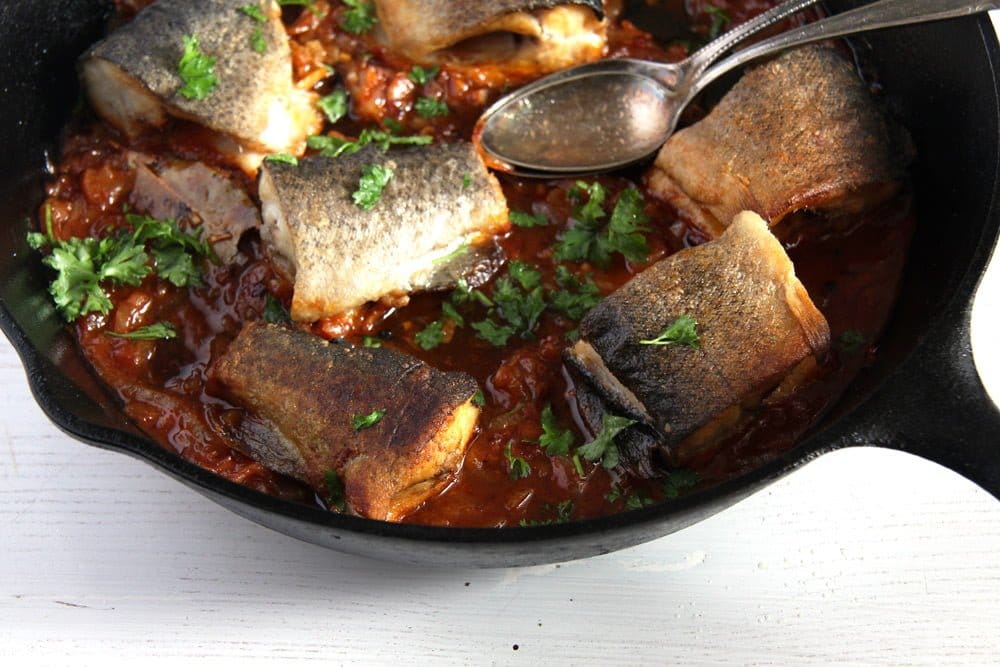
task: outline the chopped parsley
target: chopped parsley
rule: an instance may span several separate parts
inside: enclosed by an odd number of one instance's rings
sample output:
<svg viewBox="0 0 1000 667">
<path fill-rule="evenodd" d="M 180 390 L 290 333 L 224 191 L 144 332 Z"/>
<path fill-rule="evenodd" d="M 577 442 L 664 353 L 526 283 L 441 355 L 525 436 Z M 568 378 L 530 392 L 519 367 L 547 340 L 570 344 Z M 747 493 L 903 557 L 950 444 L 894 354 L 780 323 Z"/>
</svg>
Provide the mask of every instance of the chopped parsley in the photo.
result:
<svg viewBox="0 0 1000 667">
<path fill-rule="evenodd" d="M 414 342 L 424 350 L 430 350 L 436 348 L 443 342 L 444 338 L 443 322 L 439 320 L 430 324 L 415 335 Z"/>
<path fill-rule="evenodd" d="M 556 515 L 554 519 L 534 520 L 522 519 L 519 524 L 522 527 L 542 526 L 565 523 L 569 521 L 575 509 L 574 504 L 569 500 L 558 503 L 554 508 L 548 504 L 549 508 L 555 509 Z"/>
<path fill-rule="evenodd" d="M 363 167 L 357 190 L 351 195 L 355 204 L 364 210 L 371 210 L 379 201 L 385 188 L 394 175 L 394 171 L 390 168 L 377 164 L 370 164 Z"/>
<path fill-rule="evenodd" d="M 357 35 L 365 33 L 371 30 L 377 24 L 377 18 L 374 3 L 361 0 L 344 0 L 344 4 L 349 8 L 343 15 L 340 20 L 341 27 L 348 32 Z"/>
<path fill-rule="evenodd" d="M 631 494 L 625 498 L 625 507 L 630 510 L 634 510 L 655 504 L 655 501 L 649 497 L 638 494 Z"/>
<path fill-rule="evenodd" d="M 504 455 L 507 461 L 508 467 L 508 471 L 510 478 L 516 480 L 528 477 L 531 473 L 531 467 L 525 459 L 512 454 L 512 442 L 508 442 L 504 451 Z"/>
<path fill-rule="evenodd" d="M 120 333 L 112 331 L 106 331 L 105 333 L 110 336 L 134 341 L 157 340 L 168 340 L 177 338 L 177 331 L 170 322 L 158 322 L 151 325 L 145 326 L 128 333 Z"/>
<path fill-rule="evenodd" d="M 432 260 L 432 264 L 448 263 L 466 254 L 471 250 L 471 246 L 467 243 L 464 243 L 453 251 L 445 255 Z"/>
<path fill-rule="evenodd" d="M 549 292 L 549 302 L 555 310 L 574 320 L 579 320 L 600 301 L 601 296 L 598 288 L 589 276 L 584 280 L 577 278 L 563 265 L 558 265 L 556 269 L 556 280 L 562 290 Z"/>
<path fill-rule="evenodd" d="M 622 488 L 616 485 L 614 485 L 608 494 L 605 495 L 605 500 L 610 503 L 613 503 L 619 500 L 624 496 L 624 492 Z"/>
<path fill-rule="evenodd" d="M 381 338 L 365 335 L 362 340 L 364 347 L 373 348 L 382 348 L 382 342 Z"/>
<path fill-rule="evenodd" d="M 266 17 L 260 7 L 256 5 L 249 4 L 240 7 L 239 10 L 244 14 L 252 19 L 256 22 L 262 24 L 266 22 Z"/>
<path fill-rule="evenodd" d="M 327 468 L 324 472 L 324 479 L 326 491 L 326 500 L 328 507 L 334 508 L 342 512 L 346 510 L 346 504 L 344 484 L 339 474 L 335 471 Z"/>
<path fill-rule="evenodd" d="M 280 300 L 268 293 L 265 298 L 265 304 L 263 314 L 264 321 L 274 324 L 284 324 L 290 322 L 290 315 Z"/>
<path fill-rule="evenodd" d="M 293 155 L 281 153 L 267 155 L 264 159 L 268 162 L 283 164 L 294 166 L 298 166 L 298 159 Z"/>
<path fill-rule="evenodd" d="M 463 188 L 466 189 L 470 188 L 472 184 L 472 177 L 470 173 L 467 172 L 463 174 L 462 183 Z"/>
<path fill-rule="evenodd" d="M 501 347 L 505 345 L 511 336 L 517 332 L 514 328 L 507 325 L 498 324 L 490 319 L 487 319 L 481 322 L 475 322 L 470 325 L 477 333 L 479 337 L 497 347 Z"/>
<path fill-rule="evenodd" d="M 713 40 L 720 36 L 724 30 L 731 22 L 729 15 L 724 9 L 710 4 L 706 4 L 704 10 L 711 17 L 711 22 L 707 36 L 709 40 Z"/>
<path fill-rule="evenodd" d="M 449 115 L 450 110 L 446 103 L 437 99 L 426 97 L 419 97 L 414 104 L 414 109 L 419 116 L 427 119 Z"/>
<path fill-rule="evenodd" d="M 374 426 L 380 422 L 387 411 L 377 409 L 366 415 L 363 414 L 355 415 L 351 418 L 351 422 L 352 426 L 355 431 L 360 431 Z"/>
<path fill-rule="evenodd" d="M 613 439 L 622 431 L 635 423 L 635 420 L 615 415 L 605 414 L 603 417 L 601 430 L 594 440 L 580 447 L 577 452 L 585 459 L 592 462 L 599 461 L 605 469 L 610 470 L 618 465 L 620 459 L 619 450 Z"/>
<path fill-rule="evenodd" d="M 247 16 L 254 20 L 256 24 L 250 40 L 252 49 L 258 53 L 264 53 L 267 49 L 267 42 L 261 26 L 267 22 L 267 18 L 259 6 L 249 4 L 240 7 L 240 11 Z"/>
<path fill-rule="evenodd" d="M 514 284 L 510 277 L 505 276 L 496 281 L 493 293 L 493 298 L 498 314 L 523 337 L 528 337 L 535 328 L 538 320 L 546 306 L 542 287 L 536 287 L 531 290 L 521 289 Z"/>
<path fill-rule="evenodd" d="M 413 82 L 418 85 L 425 85 L 438 74 L 440 68 L 434 67 L 424 68 L 415 64 L 407 76 Z"/>
<path fill-rule="evenodd" d="M 307 140 L 307 146 L 311 149 L 320 151 L 321 156 L 331 158 L 355 154 L 368 144 L 374 143 L 383 150 L 388 150 L 391 145 L 426 145 L 433 142 L 433 136 L 419 135 L 401 137 L 390 134 L 384 131 L 365 128 L 356 140 L 351 140 L 335 136 L 323 135 L 312 135 Z"/>
<path fill-rule="evenodd" d="M 549 456 L 567 456 L 574 441 L 573 433 L 568 429 L 562 429 L 558 426 L 553 412 L 549 404 L 543 410 L 541 416 L 541 423 L 543 432 L 539 439 L 538 443 Z"/>
<path fill-rule="evenodd" d="M 603 206 L 607 196 L 605 188 L 598 182 L 591 184 L 579 182 L 570 192 L 570 197 L 579 201 L 586 192 L 587 202 L 574 208 L 573 218 L 574 224 L 564 232 L 556 243 L 554 256 L 557 260 L 588 261 L 603 267 L 610 263 L 611 254 L 617 252 L 632 262 L 644 262 L 648 257 L 648 246 L 642 233 L 649 230 L 645 225 L 649 218 L 644 214 L 641 194 L 632 186 L 620 194 L 607 225 L 601 223 L 607 216 Z"/>
<path fill-rule="evenodd" d="M 526 290 L 533 290 L 541 284 L 541 273 L 529 264 L 518 260 L 512 260 L 508 266 L 508 273 Z"/>
<path fill-rule="evenodd" d="M 494 303 L 481 291 L 477 289 L 470 289 L 468 283 L 464 277 L 458 280 L 450 298 L 453 302 L 460 305 L 475 300 L 488 308 L 493 307 Z"/>
<path fill-rule="evenodd" d="M 657 337 L 638 341 L 643 345 L 651 345 L 666 346 L 675 344 L 686 345 L 696 349 L 700 349 L 700 340 L 697 331 L 697 321 L 689 315 L 685 314 L 679 317 L 662 331 Z"/>
<path fill-rule="evenodd" d="M 484 393 L 481 388 L 476 391 L 471 400 L 472 404 L 478 407 L 484 407 L 486 403 L 486 399 Z"/>
<path fill-rule="evenodd" d="M 346 91 L 341 88 L 337 88 L 331 94 L 321 98 L 317 103 L 318 108 L 322 111 L 330 123 L 336 123 L 344 117 L 348 112 L 348 96 Z"/>
<path fill-rule="evenodd" d="M 278 4 L 282 6 L 301 6 L 312 13 L 317 16 L 322 16 L 320 10 L 315 7 L 315 0 L 277 0 Z"/>
<path fill-rule="evenodd" d="M 527 228 L 539 227 L 548 225 L 548 218 L 542 214 L 531 214 L 526 212 L 516 211 L 510 211 L 509 216 L 511 223 L 518 227 Z"/>
<path fill-rule="evenodd" d="M 179 287 L 201 285 L 200 272 L 194 260 L 213 255 L 209 245 L 200 239 L 200 234 L 189 234 L 181 231 L 175 222 L 128 214 L 125 219 L 134 227 L 132 231 L 121 229 L 116 234 L 100 239 L 89 237 L 58 240 L 53 236 L 51 210 L 46 206 L 44 216 L 45 232 L 28 233 L 27 243 L 36 250 L 48 249 L 51 253 L 41 261 L 58 273 L 48 289 L 58 309 L 67 322 L 92 312 L 109 313 L 114 306 L 101 284 L 136 286 L 155 270 L 160 277 Z"/>
<path fill-rule="evenodd" d="M 444 301 L 442 304 L 442 311 L 443 315 L 455 323 L 458 327 L 464 327 L 465 321 L 463 317 L 458 312 L 454 305 L 448 301 Z"/>
<path fill-rule="evenodd" d="M 849 353 L 854 353 L 861 349 L 866 344 L 866 337 L 860 330 L 849 330 L 842 333 L 837 340 L 838 347 L 843 351 Z"/>
<path fill-rule="evenodd" d="M 679 496 L 681 492 L 690 489 L 699 483 L 700 479 L 699 475 L 694 471 L 687 469 L 678 469 L 670 472 L 664 481 L 662 488 L 664 497 L 669 498 L 675 498 Z"/>
<path fill-rule="evenodd" d="M 187 99 L 196 100 L 202 100 L 212 93 L 218 84 L 218 80 L 214 73 L 214 67 L 216 60 L 206 55 L 200 50 L 197 38 L 192 35 L 183 37 L 183 54 L 177 65 L 179 75 L 184 85 L 179 89 L 178 93 Z"/>
</svg>

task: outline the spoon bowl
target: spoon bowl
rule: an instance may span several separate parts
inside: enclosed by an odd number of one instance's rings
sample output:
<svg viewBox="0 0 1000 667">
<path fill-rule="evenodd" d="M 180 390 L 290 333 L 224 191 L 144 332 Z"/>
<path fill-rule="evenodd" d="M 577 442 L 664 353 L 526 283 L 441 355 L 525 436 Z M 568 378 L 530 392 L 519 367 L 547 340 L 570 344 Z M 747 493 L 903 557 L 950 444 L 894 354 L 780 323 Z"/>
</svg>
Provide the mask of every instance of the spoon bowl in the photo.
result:
<svg viewBox="0 0 1000 667">
<path fill-rule="evenodd" d="M 713 66 L 713 62 L 746 37 L 812 5 L 816 0 L 791 0 L 732 30 L 679 63 L 670 64 L 632 59 L 616 59 L 587 64 L 539 80 L 497 101 L 481 117 L 474 137 L 489 166 L 505 172 L 532 177 L 573 176 L 617 170 L 654 154 L 676 128 L 682 110 L 709 84 L 726 73 L 753 60 L 800 45 L 885 28 L 965 16 L 1000 7 L 998 0 L 881 0 L 771 37 L 732 55 Z M 583 138 L 579 128 L 588 128 Z"/>
</svg>

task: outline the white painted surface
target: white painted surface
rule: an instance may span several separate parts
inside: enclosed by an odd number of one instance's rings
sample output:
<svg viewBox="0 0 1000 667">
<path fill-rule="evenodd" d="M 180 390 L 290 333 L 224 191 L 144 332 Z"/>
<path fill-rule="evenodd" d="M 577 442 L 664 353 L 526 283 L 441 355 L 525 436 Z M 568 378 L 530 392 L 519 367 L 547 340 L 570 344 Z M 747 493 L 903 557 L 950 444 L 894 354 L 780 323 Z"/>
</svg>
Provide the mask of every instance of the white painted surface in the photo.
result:
<svg viewBox="0 0 1000 667">
<path fill-rule="evenodd" d="M 232 515 L 142 463 L 74 442 L 49 424 L 31 399 L 17 357 L 5 340 L 0 345 L 0 516 L 0 664 L 93 664 L 153 657 L 181 664 L 193 656 L 228 663 L 316 660 L 327 664 L 424 662 L 526 664 L 1000 664 L 1000 502 L 950 471 L 911 456 L 873 449 L 846 451 L 825 456 L 736 507 L 677 534 L 628 551 L 563 565 L 502 571 L 456 571 L 417 569 L 345 556 L 287 538 Z M 994 398 L 1000 396 L 1000 268 L 993 264 L 977 302 L 973 324 L 976 361 Z"/>
</svg>

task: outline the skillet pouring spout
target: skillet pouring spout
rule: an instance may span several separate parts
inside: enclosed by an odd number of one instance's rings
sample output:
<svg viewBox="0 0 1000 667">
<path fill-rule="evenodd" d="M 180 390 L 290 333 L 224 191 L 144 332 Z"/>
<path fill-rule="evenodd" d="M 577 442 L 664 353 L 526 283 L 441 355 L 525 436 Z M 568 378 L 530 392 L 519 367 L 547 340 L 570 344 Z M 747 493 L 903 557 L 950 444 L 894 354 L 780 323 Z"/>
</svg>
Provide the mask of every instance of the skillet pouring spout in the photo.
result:
<svg viewBox="0 0 1000 667">
<path fill-rule="evenodd" d="M 0 325 L 23 360 L 31 388 L 46 414 L 65 432 L 87 443 L 138 457 L 242 516 L 286 534 L 339 551 L 423 565 L 505 567 L 559 562 L 606 553 L 665 536 L 721 511 L 828 450 L 857 445 L 879 445 L 907 451 L 949 466 L 1000 498 L 1000 413 L 986 395 L 974 367 L 969 337 L 969 315 L 974 292 L 1000 232 L 998 185 L 1000 106 L 997 81 L 1000 51 L 990 19 L 982 15 L 874 34 L 851 44 L 862 62 L 874 65 L 888 108 L 912 134 L 918 155 L 912 179 L 918 221 L 899 297 L 873 362 L 807 438 L 775 459 L 726 482 L 642 509 L 588 520 L 545 526 L 464 529 L 390 523 L 333 513 L 269 496 L 209 473 L 138 433 L 108 391 L 94 379 L 45 291 L 51 275 L 26 245 L 25 235 L 42 199 L 47 156 L 55 154 L 60 130 L 73 107 L 77 90 L 74 61 L 101 34 L 112 3 L 86 0 L 59 2 L 61 21 L 51 21 L 53 3 L 43 0 L 0 4 L 0 44 L 6 64 L 0 84 L 16 102 L 0 106 L 0 141 L 9 150 L 0 170 Z M 831 10 L 839 12 L 860 2 L 829 2 Z"/>
</svg>

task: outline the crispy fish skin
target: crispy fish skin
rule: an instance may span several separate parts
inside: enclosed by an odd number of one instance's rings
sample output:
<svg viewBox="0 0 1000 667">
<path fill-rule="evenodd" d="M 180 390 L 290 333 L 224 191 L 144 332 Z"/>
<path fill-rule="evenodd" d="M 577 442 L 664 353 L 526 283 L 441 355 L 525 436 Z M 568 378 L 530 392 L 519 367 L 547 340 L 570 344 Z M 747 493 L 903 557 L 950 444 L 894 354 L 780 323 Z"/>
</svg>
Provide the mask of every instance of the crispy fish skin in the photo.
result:
<svg viewBox="0 0 1000 667">
<path fill-rule="evenodd" d="M 478 387 L 471 375 L 440 372 L 411 357 L 386 348 L 367 348 L 327 342 L 309 333 L 263 322 L 247 323 L 214 368 L 213 374 L 254 417 L 244 421 L 239 433 L 248 453 L 266 466 L 304 481 L 325 496 L 325 471 L 336 471 L 344 482 L 346 501 L 357 515 L 384 520 L 399 520 L 445 483 L 459 469 L 479 415 L 471 401 Z M 383 419 L 368 428 L 354 429 L 351 418 L 384 409 Z"/>
<path fill-rule="evenodd" d="M 293 86 L 290 47 L 280 17 L 280 7 L 272 0 L 159 0 L 85 53 L 80 62 L 82 80 L 96 112 L 131 137 L 146 128 L 162 126 L 171 116 L 193 121 L 224 135 L 229 141 L 219 142 L 220 148 L 243 159 L 248 166 L 256 166 L 261 154 L 284 152 L 301 154 L 306 138 L 321 127 L 321 118 L 314 107 L 315 96 Z M 185 36 L 195 36 L 203 53 L 215 59 L 214 72 L 219 84 L 202 100 L 189 99 L 178 93 L 184 85 L 178 69 Z M 261 24 L 240 10 L 245 6 L 257 7 L 268 20 Z M 257 30 L 266 47 L 262 54 L 254 50 L 253 43 Z"/>
<path fill-rule="evenodd" d="M 762 396 L 790 376 L 803 380 L 796 370 L 809 367 L 829 348 L 829 326 L 795 275 L 793 265 L 763 219 L 751 212 L 742 212 L 719 239 L 681 251 L 649 267 L 595 307 L 581 322 L 581 339 L 567 352 L 566 362 L 590 385 L 610 411 L 637 419 L 668 453 L 676 448 L 701 449 L 737 422 L 742 406 Z M 684 314 L 698 322 L 699 348 L 678 344 L 661 346 L 640 343 L 653 339 Z M 649 471 L 644 461 L 632 461 L 635 467 Z"/>
<path fill-rule="evenodd" d="M 775 226 L 789 213 L 802 209 L 842 212 L 858 211 L 889 199 L 899 191 L 913 150 L 906 133 L 888 122 L 851 64 L 830 46 L 810 46 L 789 51 L 773 60 L 748 71 L 703 120 L 673 135 L 663 147 L 648 175 L 651 190 L 680 209 L 711 239 L 720 235 L 737 212 L 753 209 Z"/>
<path fill-rule="evenodd" d="M 506 200 L 495 177 L 488 172 L 470 143 L 463 142 L 384 151 L 372 145 L 353 155 L 334 159 L 319 157 L 300 160 L 297 166 L 266 161 L 260 169 L 259 188 L 263 217 L 262 237 L 275 263 L 295 281 L 290 315 L 297 321 L 310 322 L 383 298 L 404 296 L 410 292 L 451 286 L 462 275 L 454 271 L 457 265 L 465 268 L 478 249 L 494 246 L 491 237 L 510 228 Z M 395 172 L 373 209 L 364 211 L 351 200 L 365 165 L 380 164 Z"/>
<path fill-rule="evenodd" d="M 602 0 L 493 0 L 486 2 L 475 0 L 375 0 L 381 28 L 391 49 L 419 63 L 432 64 L 443 62 L 473 64 L 483 62 L 502 63 L 508 66 L 533 64 L 542 73 L 597 59 L 602 55 L 606 42 Z"/>
</svg>

